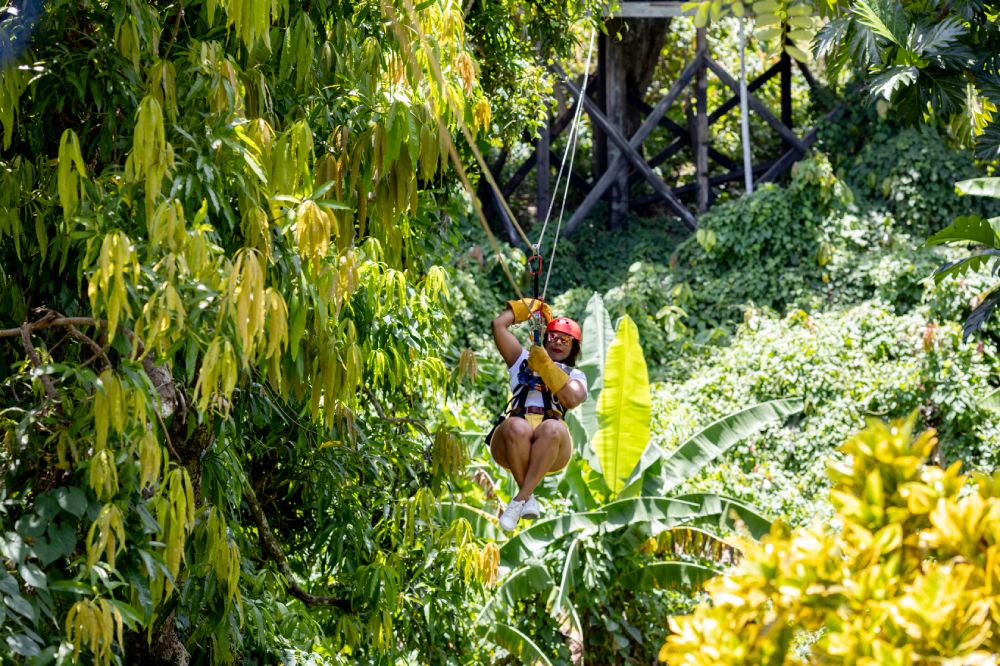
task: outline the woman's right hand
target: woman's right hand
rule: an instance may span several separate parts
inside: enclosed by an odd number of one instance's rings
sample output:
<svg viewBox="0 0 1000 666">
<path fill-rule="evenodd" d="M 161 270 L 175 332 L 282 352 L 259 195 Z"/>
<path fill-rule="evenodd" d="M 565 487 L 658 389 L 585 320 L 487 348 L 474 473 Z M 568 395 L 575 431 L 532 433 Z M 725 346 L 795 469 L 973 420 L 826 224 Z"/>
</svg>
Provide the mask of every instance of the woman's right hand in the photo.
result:
<svg viewBox="0 0 1000 666">
<path fill-rule="evenodd" d="M 540 299 L 535 299 L 526 298 L 518 300 L 516 299 L 507 302 L 508 306 L 514 314 L 514 323 L 520 323 L 528 320 L 535 312 L 540 312 L 546 324 L 550 322 L 552 318 L 550 307 Z"/>
</svg>

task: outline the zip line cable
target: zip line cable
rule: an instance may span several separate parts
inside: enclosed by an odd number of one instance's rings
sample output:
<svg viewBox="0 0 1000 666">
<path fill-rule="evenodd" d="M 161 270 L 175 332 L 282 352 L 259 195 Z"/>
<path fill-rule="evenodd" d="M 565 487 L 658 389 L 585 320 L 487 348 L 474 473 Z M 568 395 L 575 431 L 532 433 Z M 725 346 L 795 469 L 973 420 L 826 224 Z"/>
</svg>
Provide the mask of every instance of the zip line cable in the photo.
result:
<svg viewBox="0 0 1000 666">
<path fill-rule="evenodd" d="M 554 263 L 564 215 L 565 207 L 572 176 L 572 171 L 579 135 L 579 127 L 584 105 L 583 101 L 587 90 L 591 59 L 596 32 L 596 28 L 592 27 L 589 43 L 581 91 L 566 148 L 556 181 L 554 190 L 557 195 L 563 168 L 566 164 L 566 151 L 569 151 L 569 161 L 565 186 L 563 192 L 552 251 L 542 293 L 541 300 L 545 300 L 550 277 Z M 546 218 L 546 225 L 551 214 L 555 198 L 552 199 Z M 542 237 L 546 231 L 543 224 Z"/>
<path fill-rule="evenodd" d="M 582 115 L 583 105 L 581 96 L 578 100 L 571 125 L 571 129 L 559 168 L 553 190 L 554 196 L 550 200 L 538 241 L 535 243 L 536 250 L 541 247 L 554 207 L 564 170 L 567 162 L 566 157 L 570 155 L 570 167 L 568 171 L 566 192 L 568 192 L 569 175 L 572 171 L 572 160 L 575 155 L 576 145 L 579 133 L 579 122 Z M 592 28 L 590 37 L 582 87 L 585 92 L 587 88 L 594 40 L 596 29 Z M 564 193 L 560 215 L 560 223 L 565 204 L 566 197 Z"/>
</svg>

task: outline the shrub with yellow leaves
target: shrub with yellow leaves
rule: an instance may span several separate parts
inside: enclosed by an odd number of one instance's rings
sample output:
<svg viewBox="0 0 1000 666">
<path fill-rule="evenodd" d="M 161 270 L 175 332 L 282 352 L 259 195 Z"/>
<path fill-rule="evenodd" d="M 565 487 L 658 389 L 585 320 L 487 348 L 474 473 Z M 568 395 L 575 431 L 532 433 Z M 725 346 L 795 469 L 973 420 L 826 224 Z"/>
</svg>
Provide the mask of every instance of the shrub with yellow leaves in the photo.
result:
<svg viewBox="0 0 1000 666">
<path fill-rule="evenodd" d="M 1000 646 L 995 624 L 1000 618 L 1000 474 L 970 478 L 959 473 L 960 462 L 943 469 L 925 462 L 938 441 L 933 430 L 914 435 L 914 417 L 889 424 L 874 422 L 843 445 L 844 462 L 830 466 L 831 500 L 837 513 L 834 524 L 790 530 L 779 522 L 759 544 L 745 543 L 745 559 L 733 572 L 707 583 L 711 601 L 691 615 L 670 619 L 672 634 L 660 651 L 660 659 L 674 665 L 800 664 L 903 665 L 938 664 L 996 664 Z M 807 649 L 794 647 L 811 634 L 816 639 Z"/>
</svg>

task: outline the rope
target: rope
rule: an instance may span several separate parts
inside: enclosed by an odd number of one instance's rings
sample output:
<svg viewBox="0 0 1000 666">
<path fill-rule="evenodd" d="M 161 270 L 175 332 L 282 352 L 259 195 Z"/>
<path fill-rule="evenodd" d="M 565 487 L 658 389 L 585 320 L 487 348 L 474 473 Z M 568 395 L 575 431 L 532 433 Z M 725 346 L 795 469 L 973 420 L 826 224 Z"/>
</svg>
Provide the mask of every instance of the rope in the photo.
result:
<svg viewBox="0 0 1000 666">
<path fill-rule="evenodd" d="M 555 258 L 563 220 L 566 202 L 571 182 L 572 167 L 574 162 L 579 132 L 579 126 L 584 106 L 583 101 L 587 91 L 591 59 L 596 32 L 596 28 L 592 27 L 580 96 L 577 101 L 577 106 L 572 124 L 571 131 L 557 177 L 554 191 L 557 195 L 563 169 L 566 164 L 566 152 L 569 152 L 569 161 L 566 181 L 563 193 L 551 255 L 542 293 L 542 298 L 544 302 Z M 542 232 L 543 237 L 555 200 L 555 196 L 550 202 L 549 209 Z"/>
<path fill-rule="evenodd" d="M 570 132 L 557 175 L 553 191 L 555 195 L 550 200 L 538 241 L 535 245 L 536 250 L 541 247 L 554 206 L 562 177 L 567 162 L 566 160 L 568 153 L 570 157 L 570 167 L 567 173 L 572 174 L 572 160 L 575 155 L 577 141 L 579 133 L 579 122 L 582 115 L 583 105 L 581 94 L 575 109 Z M 592 27 L 589 43 L 582 87 L 583 94 L 586 94 L 588 83 L 591 59 L 596 30 Z M 566 195 L 564 194 L 560 216 L 560 223 L 565 204 Z M 568 192 L 569 180 L 569 175 L 567 175 L 567 184 L 565 192 Z"/>
</svg>

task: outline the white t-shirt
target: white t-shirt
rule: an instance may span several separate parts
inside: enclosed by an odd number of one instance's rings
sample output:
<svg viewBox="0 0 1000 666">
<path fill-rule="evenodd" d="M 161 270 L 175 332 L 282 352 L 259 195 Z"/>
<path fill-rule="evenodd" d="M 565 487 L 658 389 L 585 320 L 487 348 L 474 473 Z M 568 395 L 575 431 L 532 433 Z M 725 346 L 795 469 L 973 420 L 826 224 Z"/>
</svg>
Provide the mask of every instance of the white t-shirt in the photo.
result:
<svg viewBox="0 0 1000 666">
<path fill-rule="evenodd" d="M 519 384 L 518 376 L 522 363 L 528 359 L 529 351 L 523 348 L 521 353 L 513 365 L 508 368 L 508 372 L 510 377 L 510 391 L 513 394 Z M 569 375 L 570 380 L 576 380 L 580 382 L 586 391 L 587 387 L 586 375 L 581 371 L 570 366 L 554 361 L 557 366 Z M 544 407 L 544 401 L 540 392 L 536 390 L 530 390 L 525 403 L 525 407 Z M 533 376 L 537 378 L 537 374 L 531 371 Z"/>
</svg>

